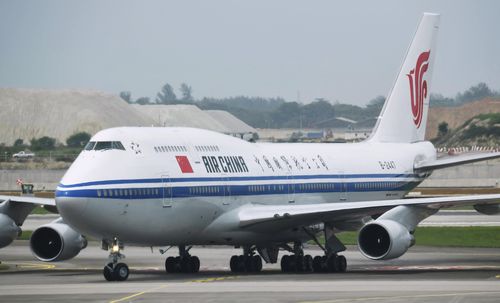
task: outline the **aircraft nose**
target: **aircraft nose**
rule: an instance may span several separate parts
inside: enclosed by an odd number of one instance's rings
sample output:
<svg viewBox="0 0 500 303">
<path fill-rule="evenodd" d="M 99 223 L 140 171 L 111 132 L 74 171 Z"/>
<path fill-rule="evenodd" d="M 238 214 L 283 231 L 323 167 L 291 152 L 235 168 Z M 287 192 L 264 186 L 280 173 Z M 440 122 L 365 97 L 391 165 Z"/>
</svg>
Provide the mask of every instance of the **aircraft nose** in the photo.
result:
<svg viewBox="0 0 500 303">
<path fill-rule="evenodd" d="M 60 214 L 64 220 L 71 224 L 73 222 L 81 220 L 85 212 L 87 204 L 87 199 L 82 197 L 70 197 L 67 195 L 62 194 L 59 191 L 56 195 L 56 205 L 58 210 Z"/>
</svg>

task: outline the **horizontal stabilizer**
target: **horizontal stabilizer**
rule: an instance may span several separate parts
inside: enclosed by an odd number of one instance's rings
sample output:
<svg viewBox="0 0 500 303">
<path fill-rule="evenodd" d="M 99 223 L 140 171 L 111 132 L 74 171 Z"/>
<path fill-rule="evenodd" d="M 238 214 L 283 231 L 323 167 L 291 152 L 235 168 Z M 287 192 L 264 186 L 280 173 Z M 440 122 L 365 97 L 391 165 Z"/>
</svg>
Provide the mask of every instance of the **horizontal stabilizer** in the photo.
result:
<svg viewBox="0 0 500 303">
<path fill-rule="evenodd" d="M 55 199 L 48 198 L 44 198 L 25 196 L 8 196 L 0 195 L 0 201 L 5 201 L 18 202 L 35 204 L 42 205 L 52 206 L 56 206 L 55 201 Z"/>
<path fill-rule="evenodd" d="M 474 162 L 500 158 L 500 152 L 495 152 L 493 153 L 483 153 L 453 156 L 446 157 L 430 161 L 425 161 L 421 163 L 417 163 L 414 168 L 416 172 L 423 172 L 455 166 Z"/>
</svg>

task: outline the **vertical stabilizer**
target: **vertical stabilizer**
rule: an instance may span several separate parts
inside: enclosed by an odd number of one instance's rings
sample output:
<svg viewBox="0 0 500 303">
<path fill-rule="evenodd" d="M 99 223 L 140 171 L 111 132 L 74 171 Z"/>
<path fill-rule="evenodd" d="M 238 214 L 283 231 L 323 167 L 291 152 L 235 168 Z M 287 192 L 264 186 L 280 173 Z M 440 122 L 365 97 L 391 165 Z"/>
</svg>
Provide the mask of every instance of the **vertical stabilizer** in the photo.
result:
<svg viewBox="0 0 500 303">
<path fill-rule="evenodd" d="M 424 13 L 407 53 L 398 76 L 394 85 L 388 96 L 377 122 L 373 132 L 369 140 L 381 142 L 416 142 L 424 140 L 429 105 L 430 87 L 434 59 L 436 55 L 436 38 L 439 26 L 439 14 Z"/>
</svg>

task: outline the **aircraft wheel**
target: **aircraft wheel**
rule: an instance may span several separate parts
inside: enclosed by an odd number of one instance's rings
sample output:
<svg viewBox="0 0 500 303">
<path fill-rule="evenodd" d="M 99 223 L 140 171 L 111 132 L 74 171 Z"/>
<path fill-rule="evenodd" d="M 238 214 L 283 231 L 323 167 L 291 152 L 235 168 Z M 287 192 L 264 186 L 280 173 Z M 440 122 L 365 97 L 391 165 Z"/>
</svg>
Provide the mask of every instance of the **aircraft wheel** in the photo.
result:
<svg viewBox="0 0 500 303">
<path fill-rule="evenodd" d="M 347 266 L 347 262 L 345 256 L 341 255 L 340 255 L 336 257 L 337 268 L 338 272 L 346 272 Z"/>
<path fill-rule="evenodd" d="M 238 272 L 238 256 L 234 255 L 230 258 L 230 268 L 232 272 Z"/>
<path fill-rule="evenodd" d="M 255 272 L 259 272 L 261 271 L 263 266 L 261 257 L 257 255 L 256 255 L 252 257 L 254 270 Z"/>
<path fill-rule="evenodd" d="M 304 256 L 299 255 L 295 255 L 295 271 L 300 273 L 305 271 L 305 260 Z"/>
<path fill-rule="evenodd" d="M 285 255 L 281 258 L 281 262 L 280 263 L 282 272 L 289 272 L 290 270 L 289 262 L 290 258 L 290 256 L 289 255 Z"/>
<path fill-rule="evenodd" d="M 320 256 L 315 256 L 313 260 L 312 267 L 314 272 L 319 273 L 317 272 L 322 272 L 322 257 Z"/>
<path fill-rule="evenodd" d="M 327 266 L 328 272 L 336 272 L 338 271 L 338 267 L 337 256 L 335 255 L 331 255 L 327 260 Z"/>
<path fill-rule="evenodd" d="M 106 280 L 109 281 L 114 281 L 113 269 L 113 265 L 112 263 L 108 263 L 104 268 L 103 270 L 103 274 Z"/>
<path fill-rule="evenodd" d="M 304 262 L 305 268 L 304 266 L 305 272 L 313 272 L 313 259 L 311 255 L 305 255 L 304 258 Z"/>
<path fill-rule="evenodd" d="M 124 263 L 118 263 L 115 267 L 113 271 L 113 274 L 114 280 L 119 281 L 126 281 L 129 275 L 129 270 L 128 266 Z"/>
<path fill-rule="evenodd" d="M 168 257 L 165 262 L 165 269 L 167 273 L 174 273 L 175 271 L 175 258 L 173 257 Z"/>
<path fill-rule="evenodd" d="M 198 257 L 197 256 L 193 256 L 189 258 L 190 267 L 190 271 L 191 273 L 195 273 L 199 272 L 200 266 L 200 261 Z"/>
</svg>

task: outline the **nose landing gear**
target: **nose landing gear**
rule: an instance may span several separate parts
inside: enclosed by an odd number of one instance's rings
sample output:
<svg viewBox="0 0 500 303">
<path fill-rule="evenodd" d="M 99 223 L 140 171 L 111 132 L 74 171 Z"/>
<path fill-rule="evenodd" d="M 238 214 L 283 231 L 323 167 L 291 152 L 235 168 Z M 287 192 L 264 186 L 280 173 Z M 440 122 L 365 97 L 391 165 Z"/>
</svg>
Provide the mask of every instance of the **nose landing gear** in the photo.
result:
<svg viewBox="0 0 500 303">
<path fill-rule="evenodd" d="M 129 270 L 128 266 L 124 263 L 119 262 L 120 259 L 124 259 L 126 257 L 120 253 L 120 250 L 123 249 L 123 244 L 118 241 L 118 238 L 114 237 L 110 250 L 110 254 L 108 258 L 108 262 L 103 270 L 103 275 L 107 281 L 126 281 L 129 275 Z M 109 244 L 108 247 L 109 250 Z"/>
</svg>

